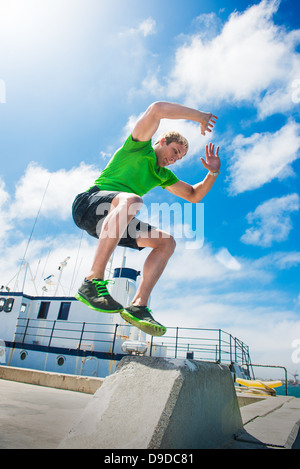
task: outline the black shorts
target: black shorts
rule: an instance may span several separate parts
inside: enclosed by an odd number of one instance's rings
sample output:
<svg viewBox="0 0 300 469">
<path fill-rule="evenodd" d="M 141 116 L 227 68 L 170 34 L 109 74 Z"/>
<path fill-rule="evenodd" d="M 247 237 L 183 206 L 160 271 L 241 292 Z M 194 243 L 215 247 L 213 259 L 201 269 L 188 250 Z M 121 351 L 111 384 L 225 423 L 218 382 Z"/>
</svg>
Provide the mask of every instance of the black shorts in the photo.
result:
<svg viewBox="0 0 300 469">
<path fill-rule="evenodd" d="M 78 194 L 75 199 L 72 206 L 72 214 L 75 224 L 92 236 L 98 239 L 99 237 L 103 221 L 107 215 L 110 209 L 111 203 L 115 196 L 121 192 L 100 191 L 98 187 L 94 185 L 89 191 Z M 149 231 L 154 228 L 150 225 L 145 223 L 134 217 L 129 223 L 118 244 L 119 246 L 128 247 L 139 250 L 144 249 L 137 245 L 136 240 L 140 232 Z"/>
</svg>

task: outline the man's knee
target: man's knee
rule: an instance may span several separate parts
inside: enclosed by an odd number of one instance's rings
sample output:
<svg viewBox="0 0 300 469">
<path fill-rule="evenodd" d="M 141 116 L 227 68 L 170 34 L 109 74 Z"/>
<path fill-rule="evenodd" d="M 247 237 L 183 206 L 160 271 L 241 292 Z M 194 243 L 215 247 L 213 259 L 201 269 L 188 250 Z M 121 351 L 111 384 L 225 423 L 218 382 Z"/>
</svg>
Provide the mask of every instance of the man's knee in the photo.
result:
<svg viewBox="0 0 300 469">
<path fill-rule="evenodd" d="M 170 236 L 169 241 L 169 246 L 168 246 L 171 253 L 172 254 L 173 254 L 176 248 L 176 242 L 173 236 Z"/>
<path fill-rule="evenodd" d="M 160 238 L 160 240 L 159 247 L 169 255 L 171 256 L 174 252 L 176 247 L 176 242 L 173 236 L 171 235 L 166 235 Z"/>
<path fill-rule="evenodd" d="M 170 256 L 172 255 L 176 247 L 176 242 L 172 235 L 159 229 L 153 229 L 147 232 L 142 232 L 137 239 L 137 243 L 139 247 L 149 247 L 155 249 L 159 249 L 161 252 L 166 253 Z"/>
</svg>

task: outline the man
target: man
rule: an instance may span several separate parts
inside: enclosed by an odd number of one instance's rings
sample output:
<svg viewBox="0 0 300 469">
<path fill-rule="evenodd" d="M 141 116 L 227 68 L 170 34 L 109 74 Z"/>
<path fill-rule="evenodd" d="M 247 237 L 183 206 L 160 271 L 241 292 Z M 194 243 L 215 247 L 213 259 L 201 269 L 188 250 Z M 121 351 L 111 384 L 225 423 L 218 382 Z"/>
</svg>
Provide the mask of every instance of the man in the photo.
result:
<svg viewBox="0 0 300 469">
<path fill-rule="evenodd" d="M 152 147 L 151 139 L 157 130 L 162 119 L 184 119 L 200 123 L 201 135 L 211 131 L 216 121 L 216 116 L 177 104 L 165 102 L 154 102 L 146 111 L 138 121 L 124 145 L 114 155 L 91 189 L 77 196 L 73 204 L 73 217 L 76 224 L 99 240 L 92 266 L 75 297 L 97 311 L 109 313 L 120 313 L 123 319 L 149 334 L 159 336 L 165 334 L 166 328 L 154 320 L 147 305 L 152 290 L 165 268 L 168 261 L 175 249 L 175 241 L 171 235 L 145 223 L 141 222 L 135 217 L 142 205 L 142 196 L 156 186 L 161 186 L 173 194 L 193 203 L 199 203 L 213 186 L 220 169 L 219 146 L 214 154 L 214 145 L 210 144 L 205 149 L 206 159 L 201 158 L 202 165 L 209 171 L 204 180 L 192 186 L 180 180 L 167 167 L 186 156 L 188 148 L 188 141 L 175 131 L 163 135 Z M 152 250 L 144 263 L 142 278 L 135 296 L 130 305 L 121 305 L 110 296 L 107 289 L 108 280 L 104 280 L 105 269 L 112 253 L 117 245 L 126 246 L 139 250 L 149 246 Z"/>
</svg>

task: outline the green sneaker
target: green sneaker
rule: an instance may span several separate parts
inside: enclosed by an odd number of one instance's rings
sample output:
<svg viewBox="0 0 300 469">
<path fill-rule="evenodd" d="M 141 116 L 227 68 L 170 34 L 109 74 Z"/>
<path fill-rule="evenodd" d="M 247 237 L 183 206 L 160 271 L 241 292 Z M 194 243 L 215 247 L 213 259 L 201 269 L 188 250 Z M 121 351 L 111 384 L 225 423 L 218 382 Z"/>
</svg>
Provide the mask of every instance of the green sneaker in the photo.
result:
<svg viewBox="0 0 300 469">
<path fill-rule="evenodd" d="M 113 299 L 110 295 L 107 289 L 107 284 L 112 281 L 108 280 L 97 279 L 87 280 L 85 279 L 75 295 L 76 299 L 82 302 L 92 309 L 100 312 L 109 313 L 118 313 L 123 310 L 123 306 Z"/>
<path fill-rule="evenodd" d="M 156 321 L 154 319 L 151 314 L 151 310 L 145 306 L 135 306 L 131 304 L 123 310 L 120 314 L 123 319 L 141 330 L 146 333 L 153 336 L 161 336 L 165 334 L 167 330 L 165 327 Z"/>
</svg>

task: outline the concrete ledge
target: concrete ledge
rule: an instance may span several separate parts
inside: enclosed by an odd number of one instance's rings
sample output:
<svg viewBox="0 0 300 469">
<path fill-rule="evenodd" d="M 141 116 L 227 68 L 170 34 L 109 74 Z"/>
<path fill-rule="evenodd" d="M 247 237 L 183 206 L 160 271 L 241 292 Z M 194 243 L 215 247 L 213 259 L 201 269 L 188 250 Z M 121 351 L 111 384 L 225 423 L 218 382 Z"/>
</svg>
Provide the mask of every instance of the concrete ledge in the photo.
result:
<svg viewBox="0 0 300 469">
<path fill-rule="evenodd" d="M 268 396 L 253 396 L 246 393 L 237 393 L 237 398 L 240 409 L 241 408 L 245 406 L 251 405 L 254 403 L 259 402 L 265 399 Z"/>
<path fill-rule="evenodd" d="M 95 378 L 76 375 L 61 374 L 52 372 L 47 372 L 23 368 L 19 368 L 7 366 L 0 366 L 0 379 L 20 382 L 24 383 L 56 388 L 61 389 L 80 392 L 90 394 L 94 394 L 102 384 L 104 380 L 103 378 Z"/>
<path fill-rule="evenodd" d="M 245 447 L 254 449 L 261 448 L 296 449 L 300 449 L 300 399 L 290 396 L 277 396 L 275 397 L 269 397 L 263 401 L 253 404 L 242 409 L 242 413 L 244 424 L 244 430 L 237 434 L 234 443 L 230 449 L 244 449 Z"/>
<path fill-rule="evenodd" d="M 58 448 L 89 449 L 174 449 L 217 448 L 223 446 L 237 432 L 242 428 L 242 421 L 232 378 L 228 366 L 190 360 L 177 360 L 149 357 L 126 357 L 121 360 L 117 372 L 106 378 L 66 437 Z"/>
<path fill-rule="evenodd" d="M 294 399 L 292 396 L 267 396 L 258 402 L 253 403 L 249 406 L 245 406 L 241 408 L 241 414 L 244 425 L 255 419 L 259 417 L 263 417 L 274 411 L 279 409 L 286 403 Z"/>
</svg>

